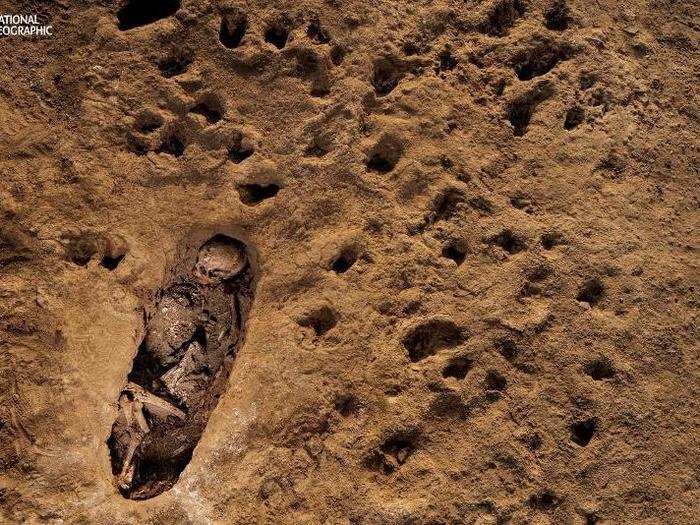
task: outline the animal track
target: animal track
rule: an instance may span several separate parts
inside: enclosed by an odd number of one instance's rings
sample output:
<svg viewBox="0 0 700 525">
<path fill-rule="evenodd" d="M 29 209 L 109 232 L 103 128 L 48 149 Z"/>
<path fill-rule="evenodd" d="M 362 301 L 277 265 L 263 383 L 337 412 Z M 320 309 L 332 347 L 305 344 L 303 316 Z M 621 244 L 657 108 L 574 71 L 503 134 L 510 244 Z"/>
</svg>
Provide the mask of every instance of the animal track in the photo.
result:
<svg viewBox="0 0 700 525">
<path fill-rule="evenodd" d="M 200 247 L 196 258 L 163 289 L 147 322 L 145 335 L 119 398 L 119 413 L 108 440 L 113 473 L 120 492 L 129 499 L 149 499 L 171 488 L 189 461 L 221 394 L 225 391 L 235 354 L 243 343 L 247 318 L 254 292 L 254 273 L 244 244 L 226 235 L 216 235 Z"/>
<path fill-rule="evenodd" d="M 467 339 L 464 330 L 459 327 L 451 320 L 437 318 L 428 320 L 423 322 L 409 331 L 402 340 L 402 343 L 408 352 L 409 359 L 413 362 L 417 362 L 430 356 L 435 354 L 440 350 L 457 346 L 464 342 Z"/>
<path fill-rule="evenodd" d="M 148 1 L 138 0 L 128 0 L 117 13 L 118 28 L 123 31 L 150 24 L 164 18 L 174 15 L 179 9 L 181 4 L 181 0 L 152 0 Z"/>
</svg>

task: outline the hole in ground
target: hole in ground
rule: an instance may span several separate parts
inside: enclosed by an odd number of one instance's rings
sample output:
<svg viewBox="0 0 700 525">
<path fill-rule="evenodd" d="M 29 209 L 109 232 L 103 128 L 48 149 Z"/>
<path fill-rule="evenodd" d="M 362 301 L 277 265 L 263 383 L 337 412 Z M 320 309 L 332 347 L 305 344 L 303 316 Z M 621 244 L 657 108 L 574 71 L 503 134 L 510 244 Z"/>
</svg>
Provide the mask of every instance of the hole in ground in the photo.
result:
<svg viewBox="0 0 700 525">
<path fill-rule="evenodd" d="M 248 20 L 246 15 L 240 8 L 226 13 L 222 17 L 219 35 L 219 40 L 224 47 L 231 49 L 240 46 L 248 27 Z"/>
<path fill-rule="evenodd" d="M 127 150 L 137 155 L 142 156 L 147 154 L 149 150 L 149 146 L 143 137 L 132 135 L 134 134 L 129 134 L 126 138 L 126 144 Z"/>
<path fill-rule="evenodd" d="M 186 72 L 193 61 L 193 57 L 191 53 L 186 53 L 182 53 L 165 58 L 159 61 L 157 65 L 162 75 L 166 78 L 170 78 L 181 75 Z"/>
<path fill-rule="evenodd" d="M 158 153 L 163 153 L 171 155 L 175 157 L 180 157 L 184 153 L 186 146 L 185 141 L 181 138 L 177 132 L 170 132 L 165 137 L 156 151 Z"/>
<path fill-rule="evenodd" d="M 104 240 L 98 235 L 87 234 L 71 238 L 66 249 L 66 258 L 75 264 L 81 266 L 86 266 L 93 258 L 96 255 L 103 250 Z"/>
<path fill-rule="evenodd" d="M 555 232 L 547 232 L 541 235 L 541 243 L 544 249 L 550 250 L 559 245 L 565 244 L 565 240 L 562 234 Z"/>
<path fill-rule="evenodd" d="M 391 171 L 395 168 L 403 153 L 404 146 L 403 141 L 393 135 L 386 134 L 382 137 L 369 153 L 366 162 L 366 166 L 368 170 L 383 173 L 387 173 Z"/>
<path fill-rule="evenodd" d="M 594 436 L 597 426 L 597 421 L 594 417 L 583 421 L 576 422 L 571 425 L 571 440 L 579 446 L 584 447 L 588 445 Z"/>
<path fill-rule="evenodd" d="M 190 113 L 192 113 L 204 116 L 209 124 L 213 124 L 221 120 L 224 111 L 222 102 L 216 97 L 209 96 L 202 99 L 200 102 L 190 109 Z"/>
<path fill-rule="evenodd" d="M 533 90 L 525 94 L 518 97 L 508 104 L 506 112 L 507 117 L 514 129 L 514 136 L 522 136 L 526 133 L 536 106 L 553 94 L 549 83 L 544 83 L 539 85 Z"/>
<path fill-rule="evenodd" d="M 358 258 L 358 255 L 356 250 L 350 247 L 343 250 L 333 261 L 331 264 L 331 268 L 334 272 L 339 273 L 344 273 L 350 269 L 354 265 Z"/>
<path fill-rule="evenodd" d="M 115 257 L 105 256 L 102 259 L 100 265 L 107 269 L 111 271 L 115 270 L 121 261 L 124 257 L 124 255 L 120 255 Z"/>
<path fill-rule="evenodd" d="M 510 360 L 514 359 L 519 354 L 520 350 L 517 345 L 515 341 L 509 338 L 505 338 L 497 341 L 497 347 L 499 352 L 505 359 Z"/>
<path fill-rule="evenodd" d="M 500 392 L 506 389 L 507 383 L 506 379 L 499 371 L 495 370 L 489 370 L 485 378 L 484 383 L 484 387 L 486 391 L 496 391 Z"/>
<path fill-rule="evenodd" d="M 321 23 L 317 15 L 313 15 L 308 25 L 306 33 L 309 38 L 313 41 L 319 44 L 324 44 L 329 43 L 331 39 L 330 35 L 326 29 L 322 27 Z"/>
<path fill-rule="evenodd" d="M 597 278 L 593 278 L 584 282 L 576 298 L 579 301 L 588 303 L 590 306 L 594 306 L 599 303 L 604 294 L 604 286 L 601 280 Z"/>
<path fill-rule="evenodd" d="M 548 511 L 559 505 L 560 499 L 551 489 L 544 489 L 529 497 L 528 503 L 530 507 L 542 511 Z"/>
<path fill-rule="evenodd" d="M 554 68 L 560 61 L 567 60 L 570 54 L 569 48 L 565 46 L 554 45 L 550 42 L 542 42 L 522 55 L 514 64 L 514 70 L 517 76 L 521 80 L 529 80 L 545 74 Z"/>
<path fill-rule="evenodd" d="M 579 126 L 583 122 L 585 117 L 585 113 L 583 108 L 579 106 L 574 106 L 567 111 L 565 118 L 564 125 L 564 129 L 568 130 L 572 130 Z"/>
<path fill-rule="evenodd" d="M 553 0 L 546 8 L 544 12 L 545 23 L 544 24 L 547 29 L 558 31 L 562 31 L 567 29 L 571 16 L 569 8 L 565 0 Z"/>
<path fill-rule="evenodd" d="M 445 319 L 432 319 L 423 322 L 409 331 L 402 340 L 402 343 L 408 352 L 409 358 L 412 362 L 417 362 L 425 358 L 435 354 L 440 350 L 457 346 L 466 340 L 466 333 L 452 321 Z"/>
<path fill-rule="evenodd" d="M 243 203 L 249 206 L 253 206 L 265 200 L 276 196 L 280 189 L 280 186 L 272 183 L 267 184 L 248 183 L 250 184 L 242 184 L 238 186 L 238 191 L 240 199 Z"/>
<path fill-rule="evenodd" d="M 331 49 L 330 54 L 331 62 L 336 66 L 340 65 L 343 61 L 346 54 L 346 50 L 343 46 L 336 44 Z"/>
<path fill-rule="evenodd" d="M 306 314 L 300 319 L 298 320 L 298 324 L 303 327 L 308 327 L 313 329 L 316 336 L 322 336 L 334 327 L 335 327 L 338 321 L 338 314 L 335 310 L 328 306 L 323 306 Z"/>
<path fill-rule="evenodd" d="M 519 18 L 524 15 L 526 8 L 523 0 L 502 0 L 494 2 L 487 15 L 487 19 L 481 26 L 481 31 L 492 36 L 505 36 Z"/>
<path fill-rule="evenodd" d="M 304 156 L 322 157 L 329 153 L 333 147 L 333 142 L 329 135 L 315 134 L 307 146 L 304 152 Z"/>
<path fill-rule="evenodd" d="M 423 229 L 438 222 L 450 220 L 457 212 L 459 205 L 466 199 L 459 189 L 449 188 L 437 195 L 431 204 L 429 212 L 424 219 Z"/>
<path fill-rule="evenodd" d="M 283 19 L 279 19 L 269 24 L 265 31 L 264 36 L 265 41 L 272 44 L 278 49 L 284 48 L 287 43 L 290 31 L 289 23 Z"/>
<path fill-rule="evenodd" d="M 445 378 L 450 377 L 460 380 L 464 379 L 472 366 L 472 361 L 465 357 L 458 357 L 451 360 L 443 370 L 441 375 Z"/>
<path fill-rule="evenodd" d="M 379 471 L 385 475 L 389 475 L 396 471 L 399 467 L 405 463 L 416 448 L 417 432 L 411 431 L 406 432 L 400 432 L 386 439 L 378 449 L 371 452 L 365 460 L 365 466 L 372 470 Z"/>
<path fill-rule="evenodd" d="M 507 229 L 496 235 L 488 239 L 489 244 L 498 246 L 510 254 L 515 254 L 527 248 L 526 243 L 513 233 L 511 230 Z"/>
<path fill-rule="evenodd" d="M 457 66 L 458 62 L 452 53 L 451 49 L 445 48 L 439 53 L 438 58 L 438 62 L 435 68 L 435 72 L 439 74 L 440 72 L 451 71 Z"/>
<path fill-rule="evenodd" d="M 161 115 L 152 111 L 142 111 L 136 118 L 135 125 L 135 129 L 141 133 L 147 134 L 159 129 L 163 125 L 164 121 Z"/>
<path fill-rule="evenodd" d="M 119 236 L 114 235 L 108 237 L 106 240 L 105 250 L 100 263 L 101 266 L 111 271 L 115 270 L 124 258 L 128 250 L 128 247 L 125 240 Z"/>
<path fill-rule="evenodd" d="M 344 417 L 348 417 L 354 414 L 358 411 L 360 407 L 360 403 L 358 399 L 355 395 L 351 394 L 344 394 L 337 397 L 334 402 L 334 408 L 340 415 Z"/>
<path fill-rule="evenodd" d="M 237 164 L 242 162 L 254 154 L 254 149 L 251 144 L 247 144 L 244 135 L 239 132 L 235 132 L 230 140 L 230 144 L 228 148 L 228 153 L 227 155 L 229 160 Z"/>
<path fill-rule="evenodd" d="M 374 61 L 372 78 L 371 82 L 378 96 L 384 96 L 393 91 L 405 74 L 405 69 L 403 63 L 395 57 L 382 57 Z"/>
<path fill-rule="evenodd" d="M 129 0 L 117 11 L 118 29 L 123 31 L 150 24 L 164 18 L 174 15 L 180 7 L 182 1 L 178 0 Z"/>
<path fill-rule="evenodd" d="M 442 257 L 453 260 L 459 267 L 465 260 L 467 255 L 467 248 L 465 243 L 461 241 L 455 240 L 451 241 L 444 246 L 441 253 Z"/>
<path fill-rule="evenodd" d="M 614 378 L 616 371 L 613 364 L 607 357 L 601 357 L 591 361 L 584 366 L 584 372 L 593 379 L 597 381 Z"/>
</svg>

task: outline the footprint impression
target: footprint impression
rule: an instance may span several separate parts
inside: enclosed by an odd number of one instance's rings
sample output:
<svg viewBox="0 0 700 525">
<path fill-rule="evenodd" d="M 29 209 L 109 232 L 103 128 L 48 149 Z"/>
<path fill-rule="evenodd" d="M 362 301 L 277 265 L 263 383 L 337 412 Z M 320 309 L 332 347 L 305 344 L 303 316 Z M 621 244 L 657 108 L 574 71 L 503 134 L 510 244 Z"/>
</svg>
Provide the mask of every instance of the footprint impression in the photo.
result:
<svg viewBox="0 0 700 525">
<path fill-rule="evenodd" d="M 247 315 L 253 298 L 255 276 L 244 244 L 226 235 L 216 235 L 202 245 L 193 264 L 175 277 L 159 294 L 153 313 L 147 321 L 146 332 L 118 401 L 119 413 L 107 443 L 110 450 L 112 468 L 118 488 L 124 497 L 132 499 L 149 499 L 171 488 L 188 463 L 220 396 L 225 392 L 236 351 L 243 343 Z"/>
</svg>

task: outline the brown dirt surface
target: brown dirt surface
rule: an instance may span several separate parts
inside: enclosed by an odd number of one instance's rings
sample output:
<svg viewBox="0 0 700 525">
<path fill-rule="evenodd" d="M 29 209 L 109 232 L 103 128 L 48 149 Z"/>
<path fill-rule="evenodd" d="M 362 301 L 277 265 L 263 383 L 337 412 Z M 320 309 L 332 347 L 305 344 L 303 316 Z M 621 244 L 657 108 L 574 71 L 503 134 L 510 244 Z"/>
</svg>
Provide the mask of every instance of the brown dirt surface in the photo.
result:
<svg viewBox="0 0 700 525">
<path fill-rule="evenodd" d="M 700 388 L 698 298 L 700 5 L 694 1 L 472 0 L 279 0 L 0 0 L 0 13 L 38 14 L 54 36 L 0 38 L 0 522 L 106 524 L 697 524 L 700 520 Z"/>
</svg>

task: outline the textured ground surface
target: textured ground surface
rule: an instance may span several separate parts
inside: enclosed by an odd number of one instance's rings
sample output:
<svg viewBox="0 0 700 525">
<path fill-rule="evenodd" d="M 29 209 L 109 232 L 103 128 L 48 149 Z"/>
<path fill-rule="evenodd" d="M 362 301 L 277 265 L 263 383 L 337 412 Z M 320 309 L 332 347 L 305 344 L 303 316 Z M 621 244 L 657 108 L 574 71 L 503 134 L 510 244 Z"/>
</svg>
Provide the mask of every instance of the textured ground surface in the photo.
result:
<svg viewBox="0 0 700 525">
<path fill-rule="evenodd" d="M 647 524 L 697 524 L 700 501 L 698 322 L 698 5 L 667 0 L 546 3 L 539 0 L 328 1 L 163 2 L 165 17 L 144 26 L 137 9 L 120 10 L 115 1 L 0 1 L 0 12 L 36 12 L 55 26 L 53 39 L 0 38 L 0 517 L 4 523 L 88 523 Z M 179 264 L 217 233 L 240 239 L 251 251 L 259 282 L 230 380 L 188 465 L 173 488 L 145 502 L 126 499 L 117 491 L 107 445 L 119 398 L 145 330 L 144 316 Z"/>
</svg>

